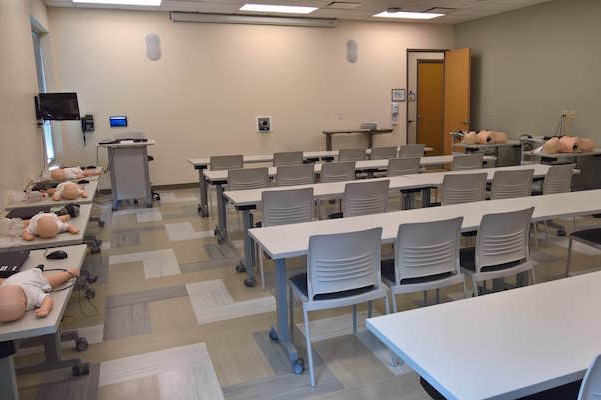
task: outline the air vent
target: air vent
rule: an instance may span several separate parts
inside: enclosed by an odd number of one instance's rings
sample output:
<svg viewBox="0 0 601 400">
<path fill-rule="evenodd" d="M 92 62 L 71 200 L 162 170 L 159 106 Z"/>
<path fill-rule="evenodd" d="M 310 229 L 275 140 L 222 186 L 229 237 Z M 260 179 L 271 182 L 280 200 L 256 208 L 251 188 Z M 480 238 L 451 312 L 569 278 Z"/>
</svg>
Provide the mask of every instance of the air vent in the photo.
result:
<svg viewBox="0 0 601 400">
<path fill-rule="evenodd" d="M 344 2 L 334 1 L 327 5 L 325 8 L 334 9 L 339 9 L 346 10 L 355 9 L 361 6 L 362 5 L 361 3 L 351 2 Z"/>
</svg>

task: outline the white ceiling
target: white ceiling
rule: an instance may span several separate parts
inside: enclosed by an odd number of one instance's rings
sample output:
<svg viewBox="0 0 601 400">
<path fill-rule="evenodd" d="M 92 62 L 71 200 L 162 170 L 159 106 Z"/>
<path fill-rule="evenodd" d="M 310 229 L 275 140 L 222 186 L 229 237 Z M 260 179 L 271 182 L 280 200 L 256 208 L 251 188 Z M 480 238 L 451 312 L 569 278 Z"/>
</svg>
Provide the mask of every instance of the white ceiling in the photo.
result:
<svg viewBox="0 0 601 400">
<path fill-rule="evenodd" d="M 439 23 L 454 24 L 517 9 L 536 4 L 546 2 L 551 0 L 339 0 L 343 2 L 360 3 L 360 6 L 353 9 L 336 9 L 326 7 L 334 0 L 192 0 L 163 0 L 161 7 L 140 7 L 88 4 L 80 3 L 76 5 L 70 0 L 45 0 L 47 5 L 59 7 L 136 9 L 166 11 L 177 11 L 248 15 L 257 13 L 240 12 L 239 8 L 246 3 L 297 5 L 319 7 L 319 9 L 305 16 L 313 18 L 331 18 L 361 20 L 375 20 L 396 21 L 392 19 L 375 18 L 371 16 L 392 7 L 399 7 L 403 11 L 409 11 L 422 12 L 436 7 L 450 8 L 445 16 L 428 21 L 432 23 Z"/>
</svg>

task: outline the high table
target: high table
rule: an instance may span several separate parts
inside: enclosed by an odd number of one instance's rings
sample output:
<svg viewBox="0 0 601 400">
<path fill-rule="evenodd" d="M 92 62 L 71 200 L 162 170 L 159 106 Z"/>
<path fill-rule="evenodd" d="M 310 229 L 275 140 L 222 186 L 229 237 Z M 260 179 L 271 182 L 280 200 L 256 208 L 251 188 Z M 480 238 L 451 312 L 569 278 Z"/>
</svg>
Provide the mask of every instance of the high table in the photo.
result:
<svg viewBox="0 0 601 400">
<path fill-rule="evenodd" d="M 447 399 L 475 400 L 484 399 L 515 399 L 581 380 L 596 355 L 601 352 L 599 333 L 601 329 L 601 319 L 596 317 L 597 306 L 601 301 L 601 271 L 477 297 L 368 319 L 366 327 Z"/>
<path fill-rule="evenodd" d="M 542 221 L 559 217 L 566 217 L 595 214 L 601 212 L 601 190 L 593 190 L 549 195 L 486 201 L 470 203 L 469 208 L 464 204 L 401 211 L 346 218 L 342 220 L 323 220 L 291 225 L 283 225 L 250 229 L 248 234 L 276 263 L 276 300 L 277 326 L 272 328 L 271 336 L 276 337 L 288 352 L 294 370 L 294 365 L 303 365 L 298 360 L 298 354 L 294 345 L 290 341 L 288 319 L 286 259 L 291 257 L 306 256 L 310 237 L 316 235 L 351 232 L 382 227 L 382 244 L 389 244 L 395 241 L 399 224 L 437 221 L 459 217 L 463 217 L 462 232 L 477 230 L 483 216 L 492 213 L 500 213 L 535 207 L 532 221 Z M 582 323 L 563 324 L 572 331 L 581 331 Z M 459 374 L 464 369 L 464 363 L 452 362 L 453 367 Z M 471 352 L 486 361 L 489 352 Z M 463 337 L 463 342 L 470 340 L 478 332 L 472 329 L 469 335 Z M 551 301 L 552 296 L 539 297 L 540 303 Z M 590 333 L 601 347 L 598 337 L 598 329 Z M 470 351 L 469 346 L 457 346 L 459 342 L 455 340 L 454 345 L 465 351 Z M 496 334 L 502 335 L 505 328 L 517 328 L 504 325 L 504 329 L 495 329 Z M 524 368 L 518 364 L 512 364 L 517 372 L 522 372 Z M 537 311 L 530 314 L 530 318 L 545 314 Z M 440 329 L 435 332 L 439 337 L 444 336 L 445 331 Z M 567 341 L 563 345 L 576 346 L 577 342 Z M 587 307 L 596 307 L 597 302 L 588 302 Z M 472 318 L 480 327 L 489 325 L 479 323 L 477 318 Z M 548 332 L 533 340 L 543 340 Z M 594 319 L 588 310 L 588 319 Z M 492 346 L 496 341 L 487 341 Z M 532 343 L 525 338 L 524 343 Z M 467 319 L 471 314 L 465 314 Z"/>
<path fill-rule="evenodd" d="M 106 147 L 108 151 L 109 166 L 111 177 L 112 210 L 117 211 L 119 200 L 141 199 L 145 199 L 148 206 L 152 207 L 152 197 L 148 164 L 148 158 L 147 147 L 155 144 L 154 140 L 141 141 L 127 140 L 122 140 L 121 142 L 113 143 L 99 144 L 100 147 Z"/>
<path fill-rule="evenodd" d="M 78 234 L 72 234 L 67 232 L 59 234 L 56 238 L 44 239 L 37 237 L 32 241 L 26 241 L 19 237 L 0 236 L 0 253 L 12 251 L 23 250 L 41 249 L 45 248 L 61 246 L 68 246 L 76 244 L 80 244 L 84 242 L 84 236 L 90 216 L 92 204 L 83 204 L 80 208 L 80 212 L 79 216 L 70 220 L 69 223 L 79 229 Z M 53 208 L 58 210 L 59 207 Z"/>
<path fill-rule="evenodd" d="M 576 164 L 576 168 L 582 171 L 582 174 L 571 183 L 574 190 L 596 189 L 601 188 L 601 148 L 598 148 L 591 152 L 569 153 L 560 153 L 552 154 L 539 151 L 528 151 L 523 154 L 531 156 L 539 159 L 544 163 L 557 163 L 564 164 L 572 162 Z"/>
<path fill-rule="evenodd" d="M 21 319 L 8 323 L 0 323 L 0 399 L 19 399 L 13 357 L 15 340 L 41 337 L 45 350 L 45 360 L 41 364 L 22 368 L 18 372 L 35 372 L 50 369 L 72 367 L 75 374 L 86 373 L 86 366 L 80 358 L 62 359 L 61 339 L 66 340 L 76 340 L 80 338 L 74 333 L 66 333 L 61 334 L 59 326 L 73 287 L 50 294 L 54 302 L 53 309 L 46 318 L 36 318 L 34 311 L 28 311 Z M 44 257 L 44 250 L 35 250 L 30 253 L 29 258 L 23 266 L 21 270 L 27 270 L 43 264 L 45 269 L 63 268 L 67 269 L 76 268 L 81 268 L 87 249 L 85 245 L 51 248 L 49 251 L 62 250 L 68 254 L 68 258 L 63 260 L 49 260 Z M 74 282 L 69 281 L 62 287 L 67 287 Z M 49 271 L 44 274 L 51 274 L 57 272 Z"/>
<path fill-rule="evenodd" d="M 82 185 L 87 194 L 87 198 L 79 197 L 74 200 L 66 200 L 62 199 L 58 201 L 54 201 L 50 196 L 37 202 L 33 202 L 15 201 L 10 203 L 6 206 L 6 210 L 9 210 L 23 208 L 31 208 L 49 206 L 63 206 L 69 204 L 85 204 L 92 203 L 94 199 L 98 185 L 98 181 L 96 180 Z"/>
<path fill-rule="evenodd" d="M 453 153 L 457 149 L 463 149 L 467 153 L 477 153 L 490 151 L 494 151 L 498 166 L 507 166 L 503 161 L 503 158 L 501 152 L 503 148 L 512 148 L 513 152 L 512 160 L 509 165 L 515 165 L 520 163 L 522 159 L 522 143 L 518 140 L 509 140 L 505 143 L 485 144 L 474 144 L 452 143 L 452 149 Z"/>
<path fill-rule="evenodd" d="M 368 147 L 371 148 L 373 147 L 373 136 L 379 134 L 393 133 L 393 128 L 388 128 L 386 129 L 357 129 L 335 130 L 326 130 L 322 132 L 326 137 L 326 150 L 332 150 L 332 136 L 336 134 L 347 134 L 358 133 L 366 135 L 368 139 Z"/>
</svg>

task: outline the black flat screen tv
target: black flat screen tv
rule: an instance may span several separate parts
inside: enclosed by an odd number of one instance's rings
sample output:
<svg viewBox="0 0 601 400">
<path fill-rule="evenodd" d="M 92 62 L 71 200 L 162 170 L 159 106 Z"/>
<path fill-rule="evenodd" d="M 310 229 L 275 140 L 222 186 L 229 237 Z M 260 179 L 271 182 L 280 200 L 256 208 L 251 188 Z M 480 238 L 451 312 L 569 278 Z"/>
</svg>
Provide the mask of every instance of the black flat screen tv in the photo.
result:
<svg viewBox="0 0 601 400">
<path fill-rule="evenodd" d="M 79 120 L 80 116 L 77 97 L 77 93 L 40 93 L 36 100 L 37 119 L 46 120 Z"/>
</svg>

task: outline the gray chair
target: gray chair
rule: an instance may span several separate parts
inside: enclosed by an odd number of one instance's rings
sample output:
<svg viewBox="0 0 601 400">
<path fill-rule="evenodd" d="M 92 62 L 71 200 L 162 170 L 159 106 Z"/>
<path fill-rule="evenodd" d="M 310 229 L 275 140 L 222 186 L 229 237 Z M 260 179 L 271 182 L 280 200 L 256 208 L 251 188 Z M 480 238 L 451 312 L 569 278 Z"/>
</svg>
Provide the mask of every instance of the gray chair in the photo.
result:
<svg viewBox="0 0 601 400">
<path fill-rule="evenodd" d="M 356 318 L 356 305 L 367 302 L 370 306 L 373 300 L 384 299 L 387 314 L 389 310 L 388 298 L 386 291 L 382 286 L 380 275 L 381 243 L 382 227 L 368 230 L 348 233 L 313 236 L 309 238 L 307 262 L 307 273 L 299 274 L 291 277 L 289 282 L 290 328 L 292 343 L 294 330 L 294 297 L 298 298 L 303 304 L 304 325 L 311 386 L 316 386 L 311 343 L 310 328 L 308 312 L 348 306 L 353 305 L 353 335 L 357 333 Z M 371 317 L 371 307 L 368 307 L 368 317 Z"/>
<path fill-rule="evenodd" d="M 236 169 L 243 168 L 243 155 L 229 155 L 215 156 L 211 156 L 209 166 L 211 170 L 223 170 Z"/>
<path fill-rule="evenodd" d="M 396 158 L 397 156 L 397 147 L 395 146 L 392 146 L 388 147 L 374 147 L 371 152 L 371 159 L 373 160 L 386 159 Z"/>
<path fill-rule="evenodd" d="M 346 183 L 343 197 L 342 212 L 328 215 L 328 219 L 333 219 L 350 217 L 370 214 L 383 213 L 387 211 L 388 196 L 389 190 L 389 186 L 390 180 L 371 180 L 363 182 Z"/>
<path fill-rule="evenodd" d="M 495 200 L 520 197 L 526 197 L 531 195 L 534 169 L 528 169 L 526 170 L 504 171 L 496 171 L 494 174 L 491 187 L 491 199 Z"/>
<path fill-rule="evenodd" d="M 387 171 L 387 176 L 397 176 L 411 174 L 415 174 L 420 172 L 421 167 L 420 163 L 421 161 L 420 157 L 405 157 L 403 158 L 393 158 L 389 159 Z"/>
<path fill-rule="evenodd" d="M 320 179 L 321 183 L 337 182 L 355 180 L 355 161 L 349 161 L 347 162 L 325 163 L 321 164 L 321 173 Z"/>
<path fill-rule="evenodd" d="M 345 149 L 339 149 L 338 160 L 339 162 L 352 161 L 360 161 L 366 159 L 366 148 L 349 148 Z"/>
<path fill-rule="evenodd" d="M 483 154 L 469 154 L 461 155 L 457 154 L 453 156 L 451 166 L 451 170 L 457 171 L 462 170 L 479 169 L 483 168 Z"/>
<path fill-rule="evenodd" d="M 262 191 L 262 227 L 307 222 L 312 221 L 313 211 L 313 188 L 304 188 L 300 189 Z M 259 269 L 262 288 L 265 290 L 263 260 L 263 251 L 258 247 Z"/>
<path fill-rule="evenodd" d="M 585 375 L 583 380 L 579 391 L 578 400 L 598 400 L 601 396 L 601 355 L 597 355 L 591 365 L 588 369 Z"/>
<path fill-rule="evenodd" d="M 397 313 L 396 294 L 400 294 L 432 290 L 447 286 L 463 284 L 464 297 L 467 297 L 467 290 L 464 277 L 460 270 L 459 259 L 459 240 L 463 217 L 433 222 L 403 224 L 399 226 L 394 248 L 395 254 L 394 259 L 382 261 L 382 282 L 389 287 L 392 297 L 392 306 L 393 312 Z"/>
<path fill-rule="evenodd" d="M 487 173 L 478 173 L 476 174 L 445 174 L 442 182 L 441 206 L 465 203 L 471 202 L 482 201 L 486 199 L 486 189 Z"/>
<path fill-rule="evenodd" d="M 425 155 L 425 145 L 423 144 L 408 144 L 400 147 L 399 156 L 400 158 L 409 157 L 421 157 Z"/>
<path fill-rule="evenodd" d="M 300 165 L 281 166 L 277 168 L 276 179 L 276 186 L 291 186 L 313 184 L 314 182 L 314 164 L 304 164 Z"/>
<path fill-rule="evenodd" d="M 464 248 L 460 249 L 460 263 L 462 272 L 472 279 L 473 296 L 478 296 L 478 289 L 477 282 L 492 279 L 497 279 L 530 271 L 532 284 L 535 284 L 534 265 L 530 260 L 528 240 L 530 223 L 534 207 L 511 212 L 484 215 L 479 226 L 475 247 Z"/>
<path fill-rule="evenodd" d="M 273 166 L 275 167 L 291 165 L 299 165 L 303 164 L 303 158 L 304 156 L 302 151 L 296 151 L 292 152 L 278 152 L 274 153 L 273 158 Z"/>
<path fill-rule="evenodd" d="M 259 168 L 250 168 L 228 169 L 228 182 L 227 189 L 228 191 L 239 190 L 244 190 L 264 188 L 268 186 L 269 182 L 268 172 L 268 168 L 264 167 Z"/>
</svg>

